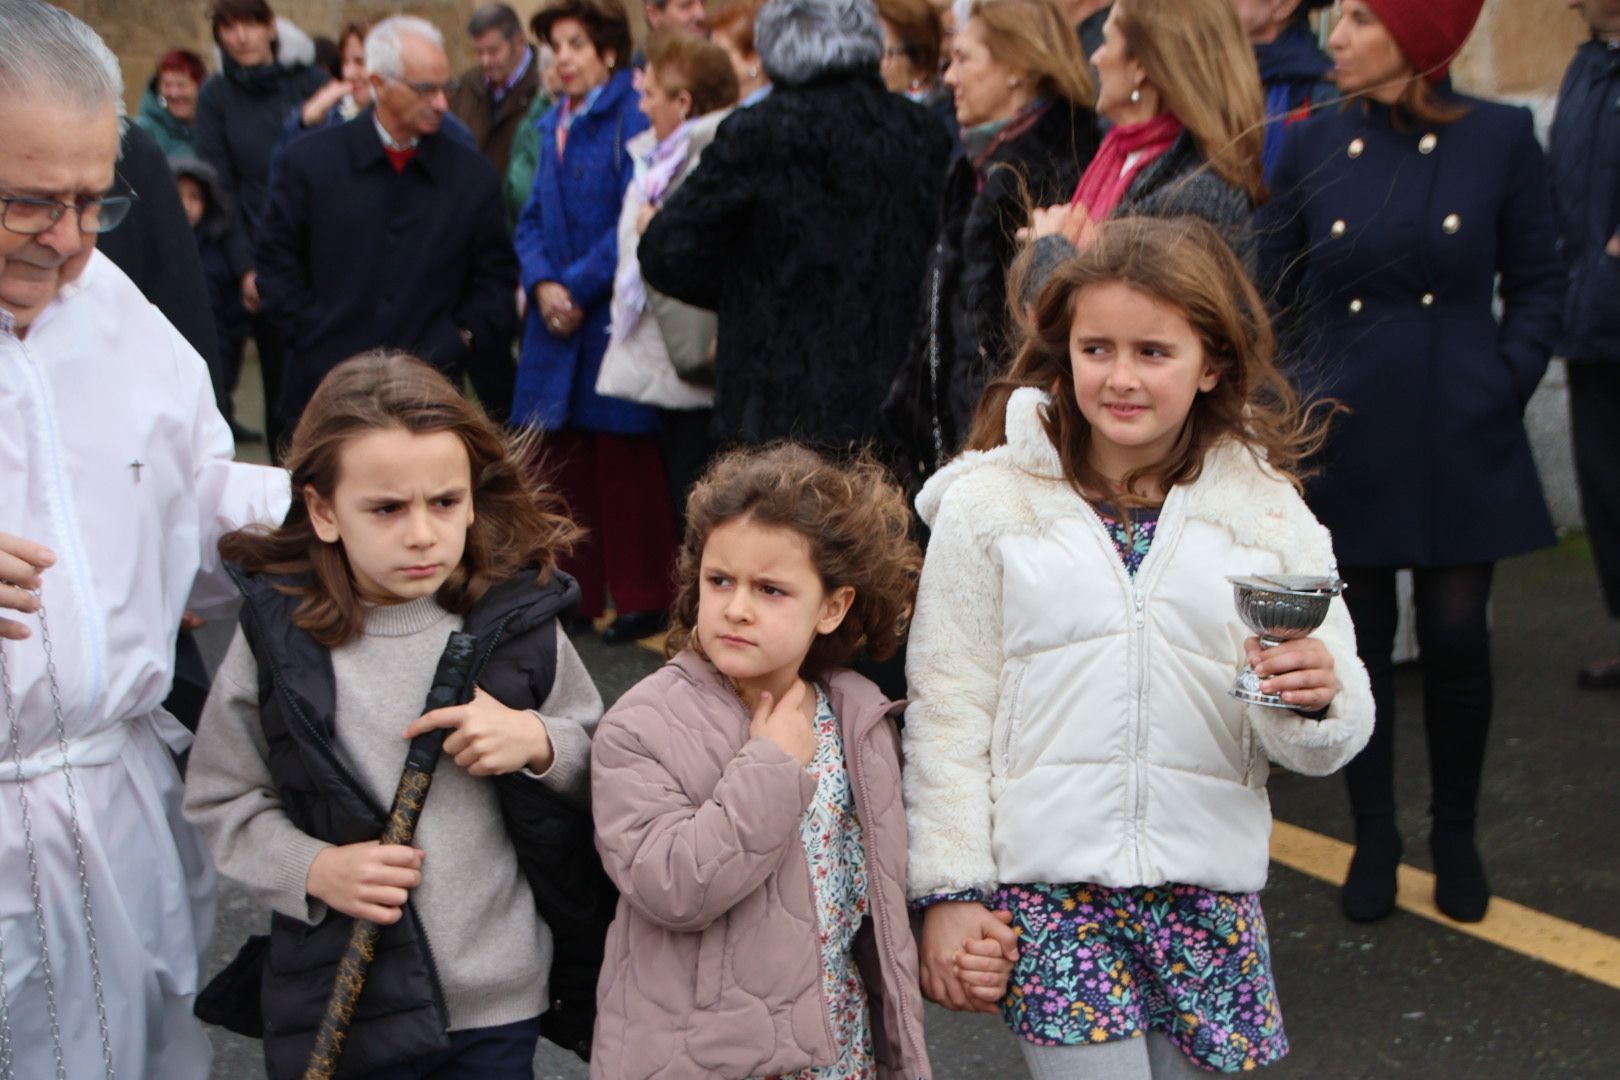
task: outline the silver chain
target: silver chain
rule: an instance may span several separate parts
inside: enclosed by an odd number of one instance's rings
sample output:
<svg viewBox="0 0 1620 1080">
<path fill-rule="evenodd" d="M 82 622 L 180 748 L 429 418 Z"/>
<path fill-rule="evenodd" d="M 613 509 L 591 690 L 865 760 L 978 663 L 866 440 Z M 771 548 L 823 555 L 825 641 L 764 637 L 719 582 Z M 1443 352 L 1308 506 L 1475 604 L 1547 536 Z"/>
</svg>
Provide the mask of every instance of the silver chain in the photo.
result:
<svg viewBox="0 0 1620 1080">
<path fill-rule="evenodd" d="M 106 1080 L 116 1080 L 106 1000 L 91 901 L 88 870 L 68 746 L 64 708 L 45 609 L 42 602 L 37 611 L 55 724 L 58 748 L 62 756 L 62 772 L 67 796 L 70 830 L 76 861 Z M 0 648 L 0 688 L 4 694 L 6 714 L 10 728 L 13 760 L 18 769 L 17 788 L 37 935 L 41 952 L 41 969 L 45 982 L 48 1014 L 58 1080 L 67 1080 L 64 1051 L 45 924 L 45 913 L 25 782 L 22 778 L 21 728 L 4 650 Z M 10 1048 L 9 1009 L 5 1010 L 5 1057 L 1 1058 L 8 1067 L 0 1076 L 10 1079 Z M 3 985 L 0 981 L 0 1009 L 5 1008 Z"/>
</svg>

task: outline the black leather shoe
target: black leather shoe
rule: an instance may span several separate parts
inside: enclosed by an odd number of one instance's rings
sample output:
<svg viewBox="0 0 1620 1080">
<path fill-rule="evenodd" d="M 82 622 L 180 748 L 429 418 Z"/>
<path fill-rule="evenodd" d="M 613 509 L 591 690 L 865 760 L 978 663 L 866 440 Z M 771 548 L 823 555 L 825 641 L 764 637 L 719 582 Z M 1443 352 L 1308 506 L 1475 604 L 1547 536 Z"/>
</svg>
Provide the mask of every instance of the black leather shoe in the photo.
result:
<svg viewBox="0 0 1620 1080">
<path fill-rule="evenodd" d="M 594 629 L 594 621 L 592 617 L 575 612 L 571 612 L 562 617 L 562 624 L 565 631 L 570 637 L 578 636 L 591 633 Z"/>
<path fill-rule="evenodd" d="M 1588 664 L 1579 671 L 1577 680 L 1579 688 L 1593 690 L 1620 689 L 1620 653 Z"/>
<path fill-rule="evenodd" d="M 239 444 L 249 444 L 262 443 L 266 437 L 263 432 L 243 426 L 233 419 L 228 422 L 234 441 Z"/>
<path fill-rule="evenodd" d="M 1480 922 L 1485 916 L 1491 895 L 1484 869 L 1474 841 L 1472 828 L 1455 829 L 1437 825 L 1431 835 L 1431 850 L 1434 861 L 1436 880 L 1434 898 L 1437 907 L 1450 918 L 1463 923 Z"/>
<path fill-rule="evenodd" d="M 636 641 L 652 636 L 665 630 L 668 625 L 667 613 L 663 611 L 643 611 L 620 614 L 601 632 L 601 637 L 604 642 L 610 644 L 622 644 Z"/>
<path fill-rule="evenodd" d="M 1396 907 L 1397 873 L 1402 852 L 1401 840 L 1392 823 L 1386 826 L 1358 829 L 1356 847 L 1346 881 L 1341 890 L 1341 907 L 1346 917 L 1353 922 L 1371 922 L 1380 920 L 1391 914 Z"/>
</svg>

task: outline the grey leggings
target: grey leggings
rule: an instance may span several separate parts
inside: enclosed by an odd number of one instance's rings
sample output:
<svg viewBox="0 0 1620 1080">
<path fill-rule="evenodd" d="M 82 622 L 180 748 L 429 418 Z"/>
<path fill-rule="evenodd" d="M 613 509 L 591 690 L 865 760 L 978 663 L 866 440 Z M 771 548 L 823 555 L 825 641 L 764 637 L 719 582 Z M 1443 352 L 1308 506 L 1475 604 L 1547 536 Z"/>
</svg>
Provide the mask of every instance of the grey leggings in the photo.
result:
<svg viewBox="0 0 1620 1080">
<path fill-rule="evenodd" d="M 1033 1080 L 1184 1080 L 1188 1078 L 1207 1078 L 1210 1074 L 1191 1061 L 1163 1033 L 1151 1032 L 1144 1038 L 1125 1039 L 1096 1044 L 1065 1046 L 1042 1046 L 1020 1039 L 1019 1046 Z"/>
</svg>

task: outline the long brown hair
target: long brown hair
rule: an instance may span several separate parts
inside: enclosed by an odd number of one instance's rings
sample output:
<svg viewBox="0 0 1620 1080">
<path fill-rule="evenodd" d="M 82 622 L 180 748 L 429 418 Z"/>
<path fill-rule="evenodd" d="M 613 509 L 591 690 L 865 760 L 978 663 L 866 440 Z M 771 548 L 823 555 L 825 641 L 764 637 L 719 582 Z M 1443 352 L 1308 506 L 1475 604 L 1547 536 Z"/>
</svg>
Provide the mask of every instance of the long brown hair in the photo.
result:
<svg viewBox="0 0 1620 1080">
<path fill-rule="evenodd" d="M 1177 117 L 1194 139 L 1210 168 L 1229 184 L 1247 193 L 1256 205 L 1264 198 L 1262 155 L 1264 136 L 1264 104 L 1256 59 L 1230 0 L 1117 0 L 1112 15 L 1131 55 L 1142 65 L 1147 79 L 1162 97 L 1165 109 Z"/>
<path fill-rule="evenodd" d="M 1027 72 L 1038 93 L 1049 98 L 1060 98 L 1087 109 L 1095 106 L 1096 96 L 1088 65 L 1074 30 L 1053 0 L 974 0 L 969 9 L 969 20 L 977 19 L 982 27 L 988 52 L 999 62 Z"/>
<path fill-rule="evenodd" d="M 1042 423 L 1060 456 L 1066 478 L 1081 495 L 1108 499 L 1121 506 L 1142 505 L 1141 482 L 1152 478 L 1162 491 L 1198 478 L 1207 452 L 1224 440 L 1236 440 L 1297 486 L 1307 458 L 1321 447 L 1334 403 L 1306 406 L 1276 363 L 1276 339 L 1263 302 L 1240 262 L 1212 225 L 1199 218 L 1125 217 L 1100 223 L 1094 244 L 1053 272 L 1042 288 L 1010 371 L 990 384 L 979 402 L 967 448 L 984 450 L 1005 444 L 1007 400 L 1021 387 L 1034 387 L 1051 395 Z M 1172 449 L 1161 463 L 1126 474 L 1117 490 L 1087 461 L 1091 430 L 1077 404 L 1070 341 L 1077 300 L 1086 288 L 1109 283 L 1123 284 L 1180 310 L 1200 339 L 1206 360 L 1220 373 L 1214 389 L 1199 393 Z"/>
<path fill-rule="evenodd" d="M 762 525 L 790 529 L 808 542 L 811 560 L 828 592 L 849 585 L 856 596 L 837 630 L 815 637 L 801 670 L 808 676 L 848 663 L 861 649 L 878 661 L 892 656 L 903 639 L 914 601 L 922 563 L 921 550 L 910 534 L 911 514 L 906 498 L 890 473 L 872 457 L 862 455 L 846 463 L 835 462 L 800 444 L 783 441 L 760 448 L 740 448 L 724 454 L 713 463 L 688 497 L 686 530 L 678 561 L 676 596 L 665 651 L 672 656 L 689 645 L 701 654 L 695 631 L 698 613 L 702 555 L 710 533 L 723 523 L 748 518 Z"/>
<path fill-rule="evenodd" d="M 567 552 L 583 533 L 565 513 L 558 495 L 532 480 L 533 437 L 508 436 L 475 405 L 468 402 L 440 371 L 401 351 L 377 350 L 356 356 L 335 367 L 320 384 L 293 433 L 286 460 L 293 498 L 286 520 L 276 528 L 257 526 L 231 532 L 220 540 L 220 554 L 249 572 L 285 575 L 295 580 L 277 587 L 300 600 L 292 621 L 324 646 L 337 647 L 362 632 L 366 610 L 341 545 L 325 543 L 315 535 L 303 494 L 307 488 L 330 502 L 340 475 L 343 448 L 349 440 L 378 430 L 399 429 L 415 434 L 451 431 L 468 449 L 475 520 L 469 529 L 463 559 L 438 590 L 436 600 L 449 611 L 466 614 L 494 583 L 529 569 L 548 579 L 558 556 Z"/>
</svg>

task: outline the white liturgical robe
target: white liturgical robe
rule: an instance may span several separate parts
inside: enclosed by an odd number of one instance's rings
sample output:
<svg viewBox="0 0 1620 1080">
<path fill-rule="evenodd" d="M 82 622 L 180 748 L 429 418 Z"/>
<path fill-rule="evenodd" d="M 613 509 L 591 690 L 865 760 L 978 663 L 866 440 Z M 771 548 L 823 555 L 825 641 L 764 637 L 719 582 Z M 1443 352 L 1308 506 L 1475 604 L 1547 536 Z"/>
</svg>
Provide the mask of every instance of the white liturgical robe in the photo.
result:
<svg viewBox="0 0 1620 1080">
<path fill-rule="evenodd" d="M 232 436 L 217 410 L 204 362 L 115 265 L 98 253 L 19 338 L 0 312 L 0 530 L 46 545 L 58 561 L 44 573 L 42 594 L 66 729 L 66 751 L 82 834 L 115 1071 L 120 1080 L 200 1080 L 208 1074 L 209 1043 L 190 1013 L 213 920 L 214 875 L 204 849 L 180 814 L 181 784 L 170 755 L 189 743 L 189 734 L 159 706 L 171 684 L 174 637 L 185 609 L 205 615 L 235 601 L 216 549 L 222 534 L 248 522 L 281 520 L 290 498 L 285 472 L 232 462 Z M 68 1078 L 104 1076 L 103 1054 L 68 806 L 68 792 L 39 620 L 7 610 L 33 632 L 24 642 L 2 641 L 21 730 L 0 729 L 0 942 L 17 1077 L 57 1076 L 19 796 L 26 796 L 45 918 L 45 938 Z"/>
</svg>

